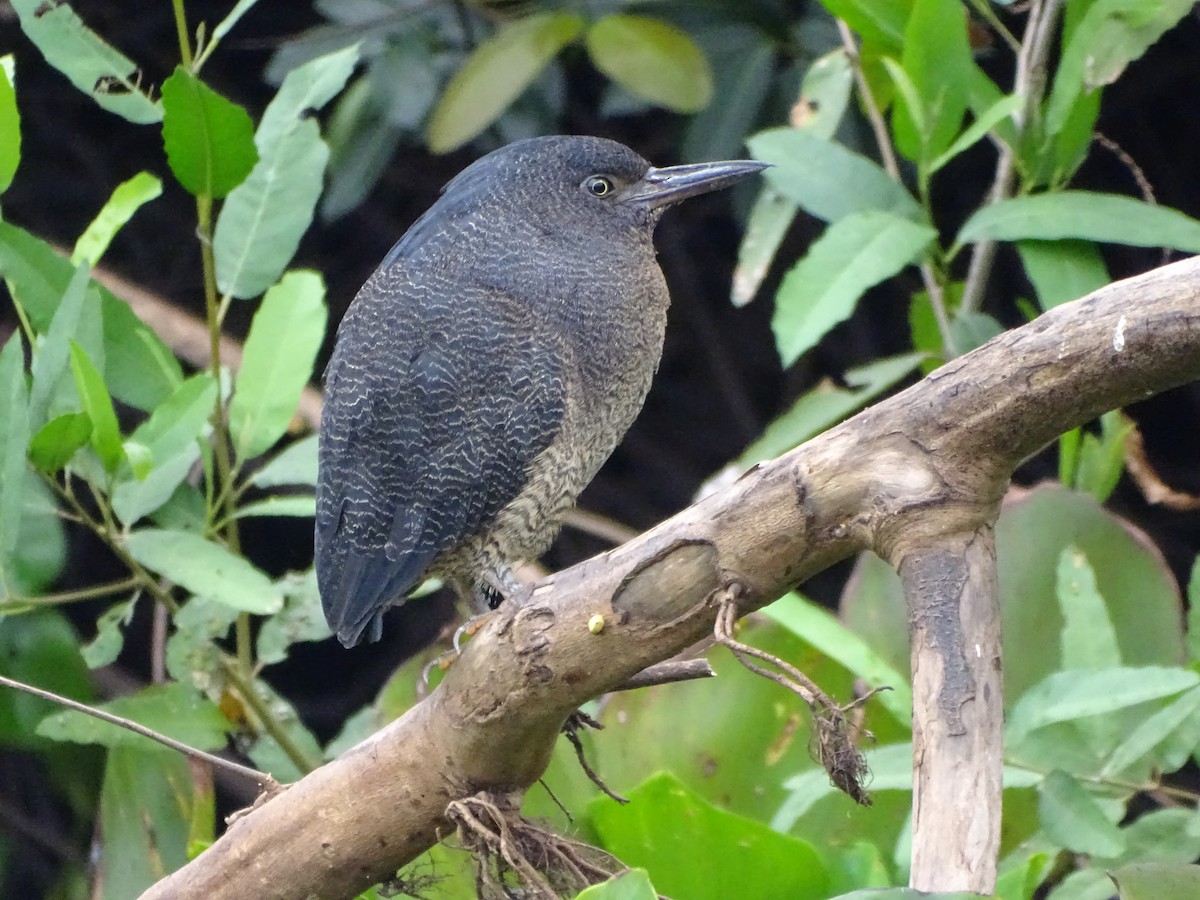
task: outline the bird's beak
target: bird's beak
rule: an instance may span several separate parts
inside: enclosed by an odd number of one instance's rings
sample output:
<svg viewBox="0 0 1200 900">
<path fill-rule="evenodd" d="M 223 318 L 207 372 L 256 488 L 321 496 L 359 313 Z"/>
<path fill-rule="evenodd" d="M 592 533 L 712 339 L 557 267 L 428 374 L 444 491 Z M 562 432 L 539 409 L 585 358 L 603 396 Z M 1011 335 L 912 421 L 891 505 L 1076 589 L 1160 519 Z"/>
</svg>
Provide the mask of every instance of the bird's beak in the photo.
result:
<svg viewBox="0 0 1200 900">
<path fill-rule="evenodd" d="M 682 165 L 664 168 L 651 167 L 641 181 L 632 186 L 621 200 L 625 202 L 650 209 L 662 208 L 691 197 L 726 187 L 741 179 L 767 168 L 771 164 L 749 160 L 733 160 Z"/>
</svg>

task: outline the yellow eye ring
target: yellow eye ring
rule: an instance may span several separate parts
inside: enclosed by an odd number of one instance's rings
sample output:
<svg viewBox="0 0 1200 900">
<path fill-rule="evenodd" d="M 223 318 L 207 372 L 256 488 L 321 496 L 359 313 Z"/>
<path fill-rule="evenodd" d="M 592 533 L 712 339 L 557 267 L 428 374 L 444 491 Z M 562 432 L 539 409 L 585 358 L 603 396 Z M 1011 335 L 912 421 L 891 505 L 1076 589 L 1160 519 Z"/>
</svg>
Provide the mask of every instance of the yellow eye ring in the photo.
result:
<svg viewBox="0 0 1200 900">
<path fill-rule="evenodd" d="M 582 185 L 583 189 L 592 195 L 598 197 L 602 197 L 606 196 L 612 192 L 614 188 L 613 182 L 609 178 L 599 175 L 595 175 L 587 178 Z"/>
</svg>

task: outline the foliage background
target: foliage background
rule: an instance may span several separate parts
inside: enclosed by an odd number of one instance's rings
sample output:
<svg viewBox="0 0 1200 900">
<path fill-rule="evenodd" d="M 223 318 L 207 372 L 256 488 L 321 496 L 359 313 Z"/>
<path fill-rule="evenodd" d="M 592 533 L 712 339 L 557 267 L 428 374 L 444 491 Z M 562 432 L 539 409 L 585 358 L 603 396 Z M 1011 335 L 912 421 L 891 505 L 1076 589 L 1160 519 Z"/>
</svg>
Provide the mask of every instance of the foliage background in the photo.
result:
<svg viewBox="0 0 1200 900">
<path fill-rule="evenodd" d="M 910 349 L 908 296 L 920 286 L 912 271 L 869 292 L 852 318 L 785 371 L 773 347 L 770 298 L 784 270 L 820 233 L 820 224 L 802 215 L 788 232 L 758 300 L 740 309 L 730 305 L 728 285 L 752 191 L 697 200 L 672 212 L 659 231 L 658 246 L 674 299 L 663 362 L 645 411 L 622 446 L 581 500 L 581 506 L 640 530 L 687 504 L 702 481 L 739 453 L 792 401 L 823 378 L 841 379 L 848 368 Z M 513 136 L 540 131 L 595 133 L 624 141 L 658 164 L 741 154 L 740 135 L 785 122 L 804 70 L 837 39 L 817 3 L 713 3 L 647 3 L 635 11 L 665 17 L 697 36 L 730 19 L 747 20 L 766 48 L 759 62 L 767 88 L 746 101 L 730 61 L 713 52 L 718 97 L 743 97 L 719 119 L 674 114 L 613 89 L 578 46 L 566 50 L 550 84 L 538 83 L 532 93 L 557 102 L 519 105 L 514 116 L 461 149 L 434 156 L 423 147 L 419 128 L 386 135 L 389 163 L 362 202 L 308 230 L 293 266 L 316 269 L 325 277 L 332 323 L 397 237 L 431 203 L 442 183 L 479 154 Z M 192 197 L 167 176 L 158 129 L 130 127 L 97 107 L 42 61 L 21 34 L 10 7 L 0 7 L 0 54 L 17 52 L 24 162 L 3 203 L 4 219 L 69 248 L 118 184 L 143 169 L 164 176 L 163 196 L 140 210 L 106 253 L 104 265 L 198 316 L 204 308 Z M 81 871 L 89 836 L 84 826 L 104 761 L 96 748 L 63 744 L 52 756 L 9 744 L 0 749 L 0 857 L 4 896 L 73 895 L 63 871 Z M 1159 202 L 1200 218 L 1200 180 L 1195 177 L 1194 148 L 1200 145 L 1200 19 L 1193 11 L 1107 90 L 1097 127 L 1136 161 Z M 373 700 L 399 660 L 434 637 L 453 615 L 445 598 L 433 597 L 395 612 L 382 644 L 347 654 L 330 641 L 295 645 L 289 658 L 265 673 L 322 744 L 335 736 L 349 716 Z M 264 78 L 282 45 L 329 22 L 304 4 L 263 4 L 248 15 L 204 68 L 206 83 L 259 118 L 274 89 Z M 1167 482 L 1179 490 L 1200 494 L 1200 391 L 1192 385 L 1128 410 L 1140 427 L 1151 460 Z M 90 26 L 140 63 L 149 82 L 165 81 L 179 59 L 171 6 L 94 2 L 75 5 Z M 1186 584 L 1200 544 L 1200 513 L 1152 508 L 1126 478 L 1108 504 L 1147 530 L 1179 583 Z M 308 520 L 246 519 L 242 534 L 246 556 L 274 577 L 306 568 L 312 560 Z M 974 209 L 992 181 L 993 151 L 983 142 L 962 156 L 935 185 L 932 203 L 944 228 L 953 231 Z M 148 676 L 149 605 L 145 603 L 127 628 L 126 650 L 117 663 L 93 675 L 99 697 L 119 695 Z M 120 577 L 125 571 L 96 539 L 74 528 L 57 590 L 69 590 Z M 1009 326 L 1022 320 L 1014 300 L 1032 293 L 1015 252 L 1002 249 L 984 308 Z M 1139 189 L 1126 163 L 1096 146 L 1072 186 L 1137 195 Z M 769 820 L 778 804 L 779 779 L 763 786 L 750 774 L 713 794 L 740 812 Z M 1163 260 L 1159 250 L 1105 245 L 1102 253 L 1114 278 L 1147 270 Z M 468 16 L 482 35 L 496 17 L 529 13 L 526 4 L 432 5 L 446 17 Z M 605 544 L 569 529 L 545 561 L 558 568 L 604 548 Z M 846 563 L 806 585 L 807 594 L 830 607 L 839 603 L 851 566 Z M 678 726 L 696 734 L 694 753 L 720 758 L 717 744 L 729 721 L 714 712 L 712 728 L 689 719 Z M 40 790 L 49 765 L 87 772 L 75 799 Z M 1002 85 L 1011 79 L 1011 56 L 981 41 L 975 58 Z M 1029 485 L 1058 473 L 1057 456 L 1051 449 L 1023 467 L 1017 481 Z M 105 601 L 64 609 L 77 632 L 90 639 Z M 376 95 L 409 83 L 390 61 L 372 64 Z M 860 119 L 838 134 L 847 144 L 872 157 L 871 135 Z M 229 332 L 245 337 L 256 304 L 234 304 L 226 321 Z M 190 21 L 219 21 L 229 4 L 195 2 L 187 7 Z M 904 801 L 882 800 L 877 816 L 894 832 L 904 817 Z M 593 743 L 609 771 L 621 770 L 620 752 L 600 738 Z M 784 727 L 793 713 L 767 691 L 760 699 Z M 671 735 L 668 712 L 636 709 Z M 17 325 L 7 304 L 1 310 L 0 338 Z M 337 113 L 325 113 L 326 134 L 336 134 Z M 775 799 L 738 806 L 759 790 Z M 615 783 L 629 790 L 649 771 Z M 751 58 L 746 49 L 732 44 L 726 55 Z M 317 371 L 332 346 L 330 327 Z M 678 759 L 677 772 L 702 763 Z M 996 6 L 1007 22 L 1021 20 Z"/>
</svg>

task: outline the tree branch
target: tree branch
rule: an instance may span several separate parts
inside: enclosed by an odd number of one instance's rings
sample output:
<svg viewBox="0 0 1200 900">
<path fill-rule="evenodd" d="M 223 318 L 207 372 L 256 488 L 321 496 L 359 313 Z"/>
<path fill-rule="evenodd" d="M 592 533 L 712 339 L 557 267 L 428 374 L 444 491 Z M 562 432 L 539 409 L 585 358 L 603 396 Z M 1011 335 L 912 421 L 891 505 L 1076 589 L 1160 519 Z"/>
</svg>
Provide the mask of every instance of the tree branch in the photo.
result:
<svg viewBox="0 0 1200 900">
<path fill-rule="evenodd" d="M 999 662 L 995 638 L 985 633 L 995 590 L 989 530 L 1012 472 L 1022 460 L 1065 430 L 1112 409 L 1200 377 L 1200 257 L 1115 284 L 1040 317 L 945 365 L 914 386 L 750 473 L 635 540 L 537 583 L 521 605 L 507 604 L 484 626 L 434 692 L 397 721 L 235 822 L 217 844 L 143 894 L 145 898 L 350 897 L 393 873 L 451 830 L 446 806 L 480 791 L 520 793 L 542 775 L 562 723 L 575 707 L 690 645 L 713 630 L 717 592 L 737 583 L 741 610 L 757 609 L 820 570 L 856 552 L 871 548 L 905 572 L 918 643 L 928 647 L 917 664 L 915 713 L 933 718 L 915 724 L 924 751 L 917 774 L 915 857 L 929 851 L 922 822 L 950 816 L 963 794 L 930 791 L 930 781 L 950 776 L 991 792 L 1000 777 L 995 717 L 1001 705 L 998 676 L 992 693 L 974 659 Z M 996 811 L 989 806 L 941 848 L 942 887 L 960 880 L 986 887 L 998 847 Z M 947 767 L 930 757 L 948 747 L 960 762 Z M 933 627 L 921 608 L 949 618 Z M 604 616 L 603 630 L 588 629 L 596 613 Z"/>
</svg>

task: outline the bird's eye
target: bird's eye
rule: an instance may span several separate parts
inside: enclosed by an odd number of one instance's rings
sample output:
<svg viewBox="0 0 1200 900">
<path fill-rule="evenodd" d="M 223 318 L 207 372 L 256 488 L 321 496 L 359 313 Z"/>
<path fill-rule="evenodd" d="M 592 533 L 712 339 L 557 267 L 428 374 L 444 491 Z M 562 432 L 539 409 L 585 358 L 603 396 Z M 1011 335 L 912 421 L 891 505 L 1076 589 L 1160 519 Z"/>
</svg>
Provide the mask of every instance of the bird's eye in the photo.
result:
<svg viewBox="0 0 1200 900">
<path fill-rule="evenodd" d="M 594 175 L 586 179 L 582 186 L 587 192 L 597 197 L 602 197 L 606 196 L 612 192 L 614 188 L 613 182 L 607 177 L 598 175 Z"/>
</svg>

